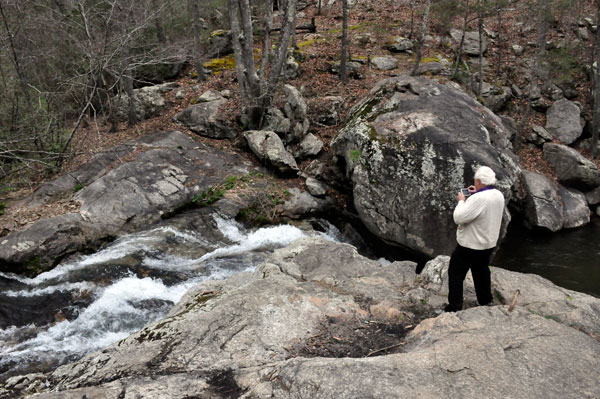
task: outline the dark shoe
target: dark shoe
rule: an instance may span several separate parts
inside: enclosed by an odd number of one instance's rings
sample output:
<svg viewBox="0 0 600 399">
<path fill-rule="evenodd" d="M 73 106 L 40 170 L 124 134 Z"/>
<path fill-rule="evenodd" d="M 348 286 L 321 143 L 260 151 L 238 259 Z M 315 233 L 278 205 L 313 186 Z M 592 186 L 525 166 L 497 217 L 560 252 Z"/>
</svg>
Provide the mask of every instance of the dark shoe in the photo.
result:
<svg viewBox="0 0 600 399">
<path fill-rule="evenodd" d="M 443 311 L 446 312 L 456 312 L 461 310 L 463 309 L 458 309 L 448 304 L 444 307 Z"/>
</svg>

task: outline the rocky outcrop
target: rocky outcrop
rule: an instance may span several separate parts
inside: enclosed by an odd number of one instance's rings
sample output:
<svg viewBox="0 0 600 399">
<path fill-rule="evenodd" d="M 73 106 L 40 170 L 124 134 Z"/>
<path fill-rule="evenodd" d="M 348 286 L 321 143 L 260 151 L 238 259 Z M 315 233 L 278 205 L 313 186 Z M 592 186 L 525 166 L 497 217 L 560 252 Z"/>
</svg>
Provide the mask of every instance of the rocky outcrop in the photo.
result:
<svg viewBox="0 0 600 399">
<path fill-rule="evenodd" d="M 547 118 L 545 127 L 548 132 L 566 144 L 571 144 L 579 138 L 583 130 L 583 126 L 580 119 L 580 108 L 574 103 L 566 99 L 562 99 L 552 104 L 545 114 Z"/>
<path fill-rule="evenodd" d="M 385 80 L 372 89 L 369 96 L 351 110 L 346 124 L 331 144 L 335 152 L 345 160 L 346 170 L 353 183 L 354 205 L 368 229 L 388 243 L 403 246 L 430 256 L 449 253 L 453 250 L 456 225 L 452 219 L 452 212 L 456 204 L 456 193 L 460 188 L 472 184 L 474 172 L 479 165 L 489 165 L 496 173 L 499 180 L 498 186 L 503 192 L 508 203 L 511 195 L 511 187 L 518 177 L 519 168 L 510 149 L 510 132 L 498 117 L 463 92 L 428 79 L 402 76 Z"/>
<path fill-rule="evenodd" d="M 551 164 L 554 169 L 559 182 L 567 186 L 586 191 L 593 189 L 600 186 L 600 172 L 595 164 L 586 158 L 577 151 L 564 145 L 552 143 L 546 143 L 543 147 L 543 158 Z"/>
<path fill-rule="evenodd" d="M 205 93 L 199 98 L 199 102 L 185 109 L 174 116 L 174 121 L 187 127 L 192 131 L 206 137 L 219 139 L 236 137 L 236 131 L 224 121 L 221 106 L 225 104 L 227 100 L 217 93 L 211 93 L 207 94 Z"/>
<path fill-rule="evenodd" d="M 79 205 L 79 212 L 37 221 L 23 230 L 14 232 L 0 239 L 0 270 L 39 272 L 52 266 L 69 254 L 97 247 L 101 242 L 124 232 L 135 230 L 159 219 L 163 215 L 190 201 L 194 196 L 235 173 L 246 173 L 251 166 L 239 157 L 218 150 L 192 140 L 181 132 L 173 131 L 148 135 L 128 145 L 120 147 L 91 161 L 69 177 L 62 177 L 41 186 L 24 205 L 31 207 L 59 198 L 72 196 Z"/>
<path fill-rule="evenodd" d="M 353 247 L 316 238 L 304 238 L 276 252 L 252 274 L 242 273 L 223 281 L 206 281 L 189 291 L 164 319 L 150 325 L 115 344 L 46 375 L 37 374 L 10 378 L 0 390 L 0 398 L 56 399 L 137 398 L 243 397 L 247 399 L 305 397 L 318 399 L 349 398 L 431 397 L 492 398 L 544 396 L 549 399 L 600 396 L 597 372 L 600 367 L 600 299 L 558 287 L 541 277 L 493 268 L 492 283 L 497 299 L 493 307 L 472 307 L 475 299 L 471 278 L 466 284 L 467 311 L 436 316 L 434 310 L 445 302 L 448 257 L 439 257 L 427 264 L 421 276 L 414 274 L 414 262 L 394 262 L 386 266 L 358 255 Z M 501 302 L 509 302 L 517 289 L 521 291 L 513 311 Z"/>
<path fill-rule="evenodd" d="M 590 222 L 590 211 L 584 194 L 576 190 L 566 188 L 561 186 L 559 189 L 559 193 L 563 206 L 563 228 L 574 228 L 579 227 Z"/>
</svg>

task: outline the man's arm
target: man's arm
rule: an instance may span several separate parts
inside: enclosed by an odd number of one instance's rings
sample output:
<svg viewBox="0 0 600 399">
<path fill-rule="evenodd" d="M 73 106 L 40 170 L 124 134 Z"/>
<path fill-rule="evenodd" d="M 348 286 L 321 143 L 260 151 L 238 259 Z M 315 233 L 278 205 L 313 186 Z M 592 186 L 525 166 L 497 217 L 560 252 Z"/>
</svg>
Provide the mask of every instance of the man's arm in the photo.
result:
<svg viewBox="0 0 600 399">
<path fill-rule="evenodd" d="M 479 202 L 476 197 L 472 197 L 467 201 L 459 200 L 459 201 L 454 211 L 453 216 L 454 221 L 457 225 L 469 223 L 476 219 L 481 213 L 483 209 L 483 204 L 480 200 Z"/>
</svg>

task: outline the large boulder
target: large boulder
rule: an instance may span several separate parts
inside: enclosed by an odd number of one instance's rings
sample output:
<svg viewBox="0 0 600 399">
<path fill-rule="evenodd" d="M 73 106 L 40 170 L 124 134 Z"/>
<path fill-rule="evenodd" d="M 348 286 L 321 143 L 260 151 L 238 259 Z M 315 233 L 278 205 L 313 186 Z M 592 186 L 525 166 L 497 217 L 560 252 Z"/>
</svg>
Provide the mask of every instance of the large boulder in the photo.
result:
<svg viewBox="0 0 600 399">
<path fill-rule="evenodd" d="M 574 149 L 564 145 L 552 143 L 546 143 L 543 147 L 543 158 L 552 165 L 556 173 L 558 180 L 564 185 L 585 191 L 593 189 L 600 186 L 600 172 L 597 166 Z"/>
<path fill-rule="evenodd" d="M 219 95 L 217 98 L 211 96 L 205 101 L 201 98 L 198 103 L 190 106 L 174 116 L 174 121 L 187 127 L 194 132 L 206 137 L 220 139 L 236 137 L 236 132 L 223 118 L 223 113 L 220 107 L 228 101 Z"/>
<path fill-rule="evenodd" d="M 167 104 L 163 95 L 179 86 L 174 83 L 159 84 L 161 85 L 148 86 L 134 90 L 134 103 L 135 113 L 138 120 L 144 120 L 156 116 Z M 125 93 L 115 97 L 114 101 L 116 109 L 116 116 L 121 120 L 127 120 L 129 109 L 129 98 Z"/>
<path fill-rule="evenodd" d="M 547 177 L 537 173 L 524 170 L 522 173 L 521 186 L 523 193 L 521 192 L 522 210 L 525 221 L 529 227 L 544 228 L 554 232 L 564 228 L 575 228 L 590 222 L 590 211 L 584 194 L 578 191 L 557 184 Z"/>
<path fill-rule="evenodd" d="M 563 226 L 563 209 L 560 200 L 557 187 L 552 180 L 540 174 L 523 169 L 522 174 L 522 187 L 524 190 L 524 202 L 523 211 L 525 220 L 530 227 L 542 227 L 554 232 L 560 230 Z"/>
<path fill-rule="evenodd" d="M 162 215 L 189 203 L 195 195 L 223 181 L 234 173 L 242 173 L 249 170 L 250 164 L 238 157 L 194 141 L 181 132 L 172 131 L 147 135 L 125 146 L 118 147 L 113 157 L 100 157 L 85 165 L 75 175 L 83 180 L 59 178 L 60 184 L 48 183 L 41 186 L 24 205 L 34 210 L 40 203 L 71 196 L 79 205 L 78 212 L 40 220 L 18 231 L 12 232 L 0 240 L 0 271 L 28 272 L 35 274 L 51 267 L 70 254 L 83 250 L 88 251 L 124 232 L 134 231 L 160 219 Z M 97 159 L 103 160 L 103 168 L 98 168 Z"/>
<path fill-rule="evenodd" d="M 579 191 L 560 186 L 559 189 L 559 193 L 563 207 L 563 228 L 574 228 L 579 227 L 590 222 L 590 210 L 587 203 L 585 195 Z"/>
<path fill-rule="evenodd" d="M 399 245 L 429 256 L 450 253 L 455 245 L 455 225 L 451 216 L 456 203 L 456 194 L 460 188 L 473 184 L 473 175 L 478 166 L 487 165 L 495 171 L 499 180 L 497 187 L 504 193 L 507 203 L 511 195 L 511 187 L 518 177 L 519 168 L 510 149 L 510 133 L 499 118 L 463 92 L 426 78 L 401 76 L 381 81 L 368 96 L 351 110 L 346 124 L 332 143 L 333 150 L 345 160 L 347 175 L 352 179 L 355 208 L 369 230 L 390 244 Z"/>
<path fill-rule="evenodd" d="M 281 173 L 288 173 L 298 171 L 298 167 L 294 158 L 285 148 L 282 141 L 275 132 L 262 130 L 251 130 L 243 133 L 244 137 L 253 153 L 261 160 L 267 161 L 277 169 Z"/>
<path fill-rule="evenodd" d="M 462 50 L 465 54 L 475 56 L 479 56 L 480 51 L 479 38 L 479 33 L 476 31 L 469 31 L 464 33 L 464 40 Z M 453 45 L 456 49 L 460 45 L 461 39 L 463 35 L 463 30 L 453 29 L 450 32 Z M 482 45 L 483 53 L 487 52 L 488 42 L 487 36 L 483 35 L 482 38 Z"/>
<path fill-rule="evenodd" d="M 446 300 L 448 257 L 438 258 L 426 265 L 422 276 L 415 275 L 413 262 L 395 262 L 387 265 L 359 256 L 353 247 L 317 238 L 303 238 L 273 253 L 254 273 L 242 273 L 221 281 L 204 281 L 189 291 L 164 319 L 151 324 L 117 343 L 49 373 L 12 377 L 0 389 L 0 398 L 54 399 L 183 398 L 300 398 L 333 399 L 342 398 L 459 397 L 464 399 L 534 397 L 551 399 L 600 397 L 599 375 L 600 365 L 600 299 L 555 286 L 541 277 L 493 268 L 492 279 L 497 301 L 493 307 L 472 307 L 475 299 L 471 278 L 466 283 L 467 310 L 435 316 L 434 310 Z M 518 288 L 521 293 L 513 310 L 500 302 L 509 302 Z"/>
<path fill-rule="evenodd" d="M 567 144 L 571 144 L 577 140 L 581 135 L 583 128 L 580 116 L 580 109 L 576 104 L 571 101 L 566 99 L 562 99 L 552 104 L 546 113 L 546 130 L 555 137 Z"/>
</svg>

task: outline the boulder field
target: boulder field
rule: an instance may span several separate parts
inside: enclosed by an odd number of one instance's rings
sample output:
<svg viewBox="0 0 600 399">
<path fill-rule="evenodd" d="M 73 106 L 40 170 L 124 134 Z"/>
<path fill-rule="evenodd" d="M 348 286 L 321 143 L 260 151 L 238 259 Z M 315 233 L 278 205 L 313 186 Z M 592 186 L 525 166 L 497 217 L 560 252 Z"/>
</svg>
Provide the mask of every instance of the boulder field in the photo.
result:
<svg viewBox="0 0 600 399">
<path fill-rule="evenodd" d="M 413 397 L 434 398 L 594 398 L 600 396 L 600 299 L 555 286 L 541 277 L 492 268 L 492 283 L 495 296 L 494 306 L 476 307 L 471 278 L 466 279 L 466 310 L 456 313 L 435 314 L 445 301 L 448 257 L 440 256 L 429 262 L 420 275 L 414 274 L 414 262 L 381 263 L 360 256 L 352 246 L 314 237 L 301 239 L 275 252 L 252 273 L 241 273 L 221 281 L 207 281 L 190 290 L 165 318 L 104 349 L 49 373 L 11 377 L 0 391 L 0 398 L 54 399 L 233 398 L 395 398 Z M 517 289 L 521 292 L 512 311 L 509 305 Z"/>
</svg>

